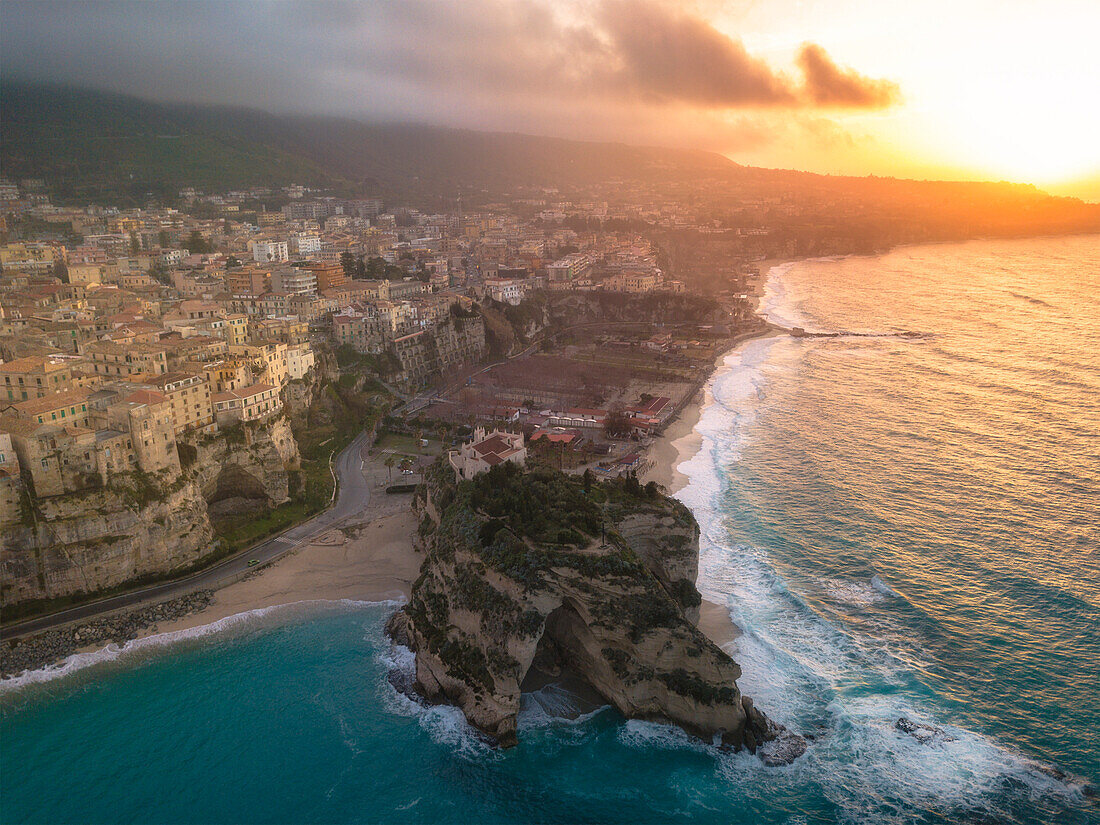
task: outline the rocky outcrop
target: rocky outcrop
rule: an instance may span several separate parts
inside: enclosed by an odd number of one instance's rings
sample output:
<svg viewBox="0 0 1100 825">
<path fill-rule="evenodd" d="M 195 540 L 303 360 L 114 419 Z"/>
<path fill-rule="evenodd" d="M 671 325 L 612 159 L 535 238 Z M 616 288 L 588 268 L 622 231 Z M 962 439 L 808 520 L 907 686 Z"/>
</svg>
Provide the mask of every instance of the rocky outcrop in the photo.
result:
<svg viewBox="0 0 1100 825">
<path fill-rule="evenodd" d="M 390 621 L 391 636 L 416 652 L 415 691 L 430 701 L 453 703 L 462 709 L 470 723 L 502 745 L 515 745 L 522 684 L 534 672 L 553 675 L 565 669 L 582 678 L 626 717 L 673 722 L 705 739 L 752 750 L 781 732 L 737 688 L 740 666 L 701 633 L 687 614 L 698 610 L 699 596 L 695 588 L 698 528 L 684 505 L 627 481 L 592 484 L 552 471 L 523 472 L 505 463 L 471 481 L 456 484 L 448 467 L 436 465 L 417 498 L 422 520 L 418 537 L 427 554 L 409 604 Z"/>
<path fill-rule="evenodd" d="M 95 593 L 129 583 L 172 574 L 194 565 L 216 549 L 211 516 L 264 510 L 289 501 L 289 471 L 299 464 L 298 447 L 286 418 L 280 415 L 256 424 L 237 425 L 214 435 L 180 439 L 178 443 L 183 474 L 178 479 L 138 473 L 113 474 L 105 487 L 59 496 L 30 500 L 20 511 L 17 525 L 9 518 L 0 537 L 0 601 L 5 607 L 27 601 Z"/>
<path fill-rule="evenodd" d="M 189 442 L 189 449 L 194 451 L 187 468 L 188 475 L 198 486 L 213 515 L 255 511 L 277 506 L 289 500 L 289 470 L 297 466 L 300 460 L 298 448 L 286 416 L 278 415 L 266 421 L 252 424 L 239 424 L 213 436 L 201 437 Z"/>
<path fill-rule="evenodd" d="M 94 593 L 128 581 L 189 566 L 212 550 L 213 536 L 205 501 L 195 483 L 181 479 L 167 486 L 143 484 L 121 475 L 105 488 L 39 500 L 22 525 L 4 530 L 0 568 L 4 604 L 84 593 Z"/>
</svg>

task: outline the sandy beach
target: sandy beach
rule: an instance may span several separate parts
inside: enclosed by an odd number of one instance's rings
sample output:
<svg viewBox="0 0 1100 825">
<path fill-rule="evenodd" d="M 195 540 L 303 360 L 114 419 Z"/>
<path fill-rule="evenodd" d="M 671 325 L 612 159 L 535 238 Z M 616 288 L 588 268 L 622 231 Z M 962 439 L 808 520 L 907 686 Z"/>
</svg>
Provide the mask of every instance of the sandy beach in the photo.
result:
<svg viewBox="0 0 1100 825">
<path fill-rule="evenodd" d="M 422 556 L 414 550 L 412 539 L 416 528 L 415 514 L 407 509 L 366 522 L 330 530 L 269 566 L 244 579 L 217 590 L 213 602 L 200 612 L 146 629 L 141 635 L 179 631 L 210 624 L 230 616 L 252 610 L 313 600 L 340 600 L 379 601 L 409 598 L 412 583 L 418 575 Z"/>
<path fill-rule="evenodd" d="M 253 610 L 310 601 L 378 601 L 408 599 L 423 557 L 412 546 L 417 521 L 405 502 L 389 501 L 380 508 L 376 504 L 367 515 L 371 520 L 345 524 L 320 535 L 270 565 L 243 579 L 216 590 L 212 604 L 199 612 L 145 629 L 139 636 L 188 630 Z M 695 430 L 708 394 L 703 386 L 649 449 L 649 467 L 641 480 L 658 482 L 670 496 L 683 488 L 689 480 L 677 467 L 694 456 L 701 447 L 701 437 Z M 726 607 L 704 599 L 701 605 L 699 627 L 713 641 L 728 652 L 741 632 L 731 620 Z M 765 332 L 736 339 L 730 351 L 750 339 L 769 334 Z M 727 353 L 716 362 L 716 368 Z"/>
</svg>

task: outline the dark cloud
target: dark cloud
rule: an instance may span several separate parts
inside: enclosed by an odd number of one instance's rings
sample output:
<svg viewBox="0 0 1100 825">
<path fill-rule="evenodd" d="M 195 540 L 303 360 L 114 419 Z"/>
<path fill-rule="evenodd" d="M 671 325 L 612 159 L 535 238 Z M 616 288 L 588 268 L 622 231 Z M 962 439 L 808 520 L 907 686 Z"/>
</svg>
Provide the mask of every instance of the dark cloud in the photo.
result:
<svg viewBox="0 0 1100 825">
<path fill-rule="evenodd" d="M 820 109 L 877 107 L 893 102 L 896 87 L 839 69 L 819 46 L 805 47 L 799 65 L 804 81 L 747 52 L 743 44 L 668 0 L 404 0 L 285 2 L 254 0 L 187 0 L 67 2 L 6 0 L 0 4 L 0 71 L 4 76 L 94 86 L 159 100 L 250 106 L 278 113 L 336 114 L 367 119 L 410 120 L 476 128 L 532 132 L 570 137 L 711 146 L 754 145 L 768 135 L 758 116 L 764 112 L 787 115 Z"/>
<path fill-rule="evenodd" d="M 750 56 L 740 42 L 729 37 L 701 19 L 671 11 L 656 4 L 614 0 L 604 3 L 600 18 L 610 37 L 614 54 L 620 59 L 622 76 L 641 94 L 664 101 L 675 101 L 710 107 L 739 107 L 749 105 L 791 105 L 798 101 L 787 79 L 777 74 L 762 60 Z"/>
<path fill-rule="evenodd" d="M 808 43 L 802 47 L 797 61 L 804 74 L 806 95 L 816 105 L 827 107 L 870 108 L 884 108 L 894 104 L 900 99 L 900 89 L 896 84 L 889 81 L 868 78 L 852 70 L 839 68 L 820 45 Z"/>
</svg>

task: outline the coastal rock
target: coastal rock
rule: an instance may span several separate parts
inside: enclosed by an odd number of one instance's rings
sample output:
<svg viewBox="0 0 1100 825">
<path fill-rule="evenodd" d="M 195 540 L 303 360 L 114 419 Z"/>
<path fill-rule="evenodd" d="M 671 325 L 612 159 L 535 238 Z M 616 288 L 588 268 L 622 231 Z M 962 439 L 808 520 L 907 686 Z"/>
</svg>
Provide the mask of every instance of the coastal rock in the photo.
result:
<svg viewBox="0 0 1100 825">
<path fill-rule="evenodd" d="M 136 609 L 123 613 L 39 633 L 34 635 L 5 642 L 0 648 L 0 677 L 6 678 L 27 670 L 33 670 L 57 663 L 84 647 L 103 646 L 109 643 L 122 644 L 136 637 L 139 632 L 154 627 L 156 622 L 178 619 L 205 609 L 213 599 L 213 590 L 201 590 L 161 603 Z"/>
<path fill-rule="evenodd" d="M 800 735 L 791 732 L 784 729 L 773 739 L 765 743 L 757 750 L 757 754 L 765 764 L 772 767 L 788 765 L 804 754 L 808 746 L 807 739 Z"/>
<path fill-rule="evenodd" d="M 0 568 L 4 607 L 24 601 L 100 591 L 139 577 L 187 566 L 209 552 L 213 538 L 207 507 L 196 484 L 181 478 L 169 486 L 162 486 L 149 490 L 150 500 L 139 500 L 130 487 L 111 487 L 40 499 L 35 520 L 3 532 Z"/>
<path fill-rule="evenodd" d="M 189 442 L 189 449 L 195 452 L 188 466 L 189 475 L 199 486 L 212 514 L 223 515 L 275 507 L 289 500 L 289 470 L 300 463 L 300 455 L 288 419 L 280 414 L 263 422 L 237 425 L 214 436 L 199 437 Z"/>
<path fill-rule="evenodd" d="M 393 640 L 416 651 L 415 690 L 429 701 L 453 703 L 462 709 L 470 723 L 502 746 L 517 744 L 517 714 L 524 683 L 537 675 L 568 673 L 584 681 L 626 717 L 672 722 L 703 739 L 753 751 L 782 732 L 737 689 L 740 666 L 702 634 L 684 612 L 698 611 L 699 595 L 695 588 L 698 529 L 690 512 L 681 503 L 640 487 L 632 480 L 592 485 L 586 492 L 581 480 L 550 470 L 523 472 L 510 463 L 457 485 L 449 467 L 440 462 L 430 472 L 417 498 L 421 543 L 427 554 L 409 603 L 387 626 Z"/>
<path fill-rule="evenodd" d="M 172 479 L 136 473 L 111 475 L 105 486 L 57 496 L 38 498 L 17 523 L 6 523 L 0 537 L 0 603 L 6 609 L 25 602 L 101 592 L 129 582 L 182 570 L 198 562 L 215 549 L 211 515 L 258 511 L 289 501 L 289 470 L 299 464 L 299 450 L 286 416 L 277 415 L 266 421 L 229 428 L 215 435 L 194 435 L 177 441 L 183 474 Z"/>
<path fill-rule="evenodd" d="M 897 730 L 911 736 L 922 744 L 930 744 L 954 741 L 954 737 L 949 736 L 940 728 L 912 721 L 906 717 L 900 717 L 894 725 Z"/>
</svg>

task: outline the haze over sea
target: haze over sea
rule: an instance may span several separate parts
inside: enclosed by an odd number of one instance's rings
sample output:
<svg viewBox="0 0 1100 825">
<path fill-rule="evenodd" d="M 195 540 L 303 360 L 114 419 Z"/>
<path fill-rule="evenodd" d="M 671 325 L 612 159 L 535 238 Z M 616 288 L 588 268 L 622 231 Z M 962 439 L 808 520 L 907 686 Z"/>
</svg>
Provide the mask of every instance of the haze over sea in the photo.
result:
<svg viewBox="0 0 1100 825">
<path fill-rule="evenodd" d="M 58 674 L 37 673 L 5 684 L 0 700 L 1 816 L 4 822 L 1051 822 L 1100 822 L 1100 807 L 1082 791 L 1100 781 L 1100 240 L 1096 236 L 903 248 L 886 255 L 786 264 L 771 271 L 762 308 L 774 322 L 853 337 L 754 340 L 727 356 L 713 379 L 696 435 L 697 453 L 680 467 L 691 481 L 679 494 L 695 511 L 703 530 L 700 586 L 706 596 L 727 604 L 743 633 L 732 652 L 745 671 L 740 686 L 776 719 L 816 738 L 794 766 L 767 769 L 752 755 L 723 753 L 667 726 L 624 720 L 607 708 L 568 722 L 552 717 L 571 700 L 551 687 L 526 698 L 518 748 L 500 753 L 478 742 L 453 708 L 421 708 L 392 691 L 387 673 L 409 666 L 409 653 L 390 653 L 381 629 L 393 605 L 329 602 L 264 611 L 224 625 L 218 633 L 81 659 Z M 928 745 L 895 729 L 900 716 L 943 729 Z"/>
</svg>

